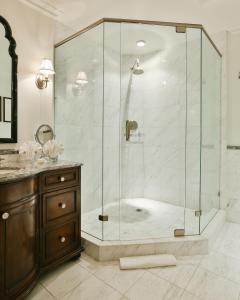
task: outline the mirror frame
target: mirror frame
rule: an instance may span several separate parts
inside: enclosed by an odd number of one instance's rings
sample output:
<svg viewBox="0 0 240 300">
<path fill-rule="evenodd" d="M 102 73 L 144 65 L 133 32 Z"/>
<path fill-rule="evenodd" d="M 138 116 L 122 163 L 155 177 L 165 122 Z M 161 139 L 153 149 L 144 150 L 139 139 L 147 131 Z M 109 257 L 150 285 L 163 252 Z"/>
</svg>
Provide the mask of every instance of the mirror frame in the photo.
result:
<svg viewBox="0 0 240 300">
<path fill-rule="evenodd" d="M 10 26 L 6 19 L 4 18 L 0 15 L 0 24 L 2 24 L 5 29 L 5 37 L 9 42 L 9 47 L 8 51 L 10 56 L 12 59 L 12 65 L 11 92 L 12 103 L 11 112 L 11 137 L 9 138 L 1 138 L 0 136 L 0 143 L 17 143 L 17 121 L 18 123 L 17 116 L 17 73 L 18 57 L 15 51 L 16 47 L 16 43 L 15 40 L 12 35 L 12 31 Z"/>
</svg>

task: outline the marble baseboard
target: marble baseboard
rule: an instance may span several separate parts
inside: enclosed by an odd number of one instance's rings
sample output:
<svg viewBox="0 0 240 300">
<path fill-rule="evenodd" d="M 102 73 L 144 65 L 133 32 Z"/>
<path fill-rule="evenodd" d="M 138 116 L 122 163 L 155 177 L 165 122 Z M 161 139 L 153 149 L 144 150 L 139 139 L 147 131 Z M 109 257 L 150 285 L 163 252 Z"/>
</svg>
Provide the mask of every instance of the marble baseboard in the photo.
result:
<svg viewBox="0 0 240 300">
<path fill-rule="evenodd" d="M 98 261 L 105 261 L 116 260 L 122 257 L 146 255 L 159 254 L 172 254 L 176 256 L 187 256 L 208 254 L 221 229 L 225 222 L 225 211 L 220 210 L 212 220 L 201 235 L 189 236 L 174 238 L 176 237 L 155 239 L 149 239 L 129 241 L 102 241 L 83 232 L 82 235 L 82 242 L 86 253 Z"/>
</svg>

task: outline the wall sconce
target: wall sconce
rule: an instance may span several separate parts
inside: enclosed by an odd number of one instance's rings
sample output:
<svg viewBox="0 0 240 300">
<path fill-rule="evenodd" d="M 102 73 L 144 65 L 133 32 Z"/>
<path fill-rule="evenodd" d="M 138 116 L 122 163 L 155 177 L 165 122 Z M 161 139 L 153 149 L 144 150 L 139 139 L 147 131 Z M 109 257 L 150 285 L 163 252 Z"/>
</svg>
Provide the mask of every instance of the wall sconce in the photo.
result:
<svg viewBox="0 0 240 300">
<path fill-rule="evenodd" d="M 87 76 L 86 73 L 81 71 L 81 72 L 78 73 L 77 77 L 75 82 L 77 86 L 83 86 L 87 84 L 88 82 Z"/>
<path fill-rule="evenodd" d="M 36 85 L 39 89 L 43 89 L 47 88 L 47 86 L 49 79 L 49 75 L 51 75 L 55 74 L 55 73 L 52 62 L 50 59 L 43 59 L 38 73 L 36 77 Z"/>
<path fill-rule="evenodd" d="M 72 86 L 72 91 L 75 96 L 77 96 L 84 91 L 84 90 L 88 83 L 88 79 L 86 73 L 82 71 L 78 72 L 78 73 L 73 85 Z"/>
</svg>

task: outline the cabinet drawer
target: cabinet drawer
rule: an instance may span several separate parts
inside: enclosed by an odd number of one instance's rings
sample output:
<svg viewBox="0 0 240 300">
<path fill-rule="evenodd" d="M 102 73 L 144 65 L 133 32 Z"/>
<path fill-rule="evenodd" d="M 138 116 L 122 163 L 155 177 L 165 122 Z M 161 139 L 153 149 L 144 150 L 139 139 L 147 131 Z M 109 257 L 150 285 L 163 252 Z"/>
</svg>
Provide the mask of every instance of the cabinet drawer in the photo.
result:
<svg viewBox="0 0 240 300">
<path fill-rule="evenodd" d="M 47 191 L 59 189 L 71 186 L 80 184 L 79 177 L 79 169 L 77 166 L 76 168 L 72 168 L 59 170 L 48 172 L 41 175 L 42 185 L 42 189 L 44 192 Z"/>
<path fill-rule="evenodd" d="M 62 217 L 80 212 L 80 206 L 79 208 L 80 198 L 80 187 L 73 187 L 75 188 L 70 188 L 58 191 L 47 193 L 42 196 L 43 202 L 43 224 L 45 225 L 52 222 L 56 221 L 57 219 Z"/>
<path fill-rule="evenodd" d="M 44 235 L 44 245 L 43 258 L 44 260 L 43 264 L 47 264 L 47 263 L 57 259 L 74 250 L 78 248 L 80 244 L 79 221 L 76 219 L 58 227 L 45 232 Z"/>
</svg>

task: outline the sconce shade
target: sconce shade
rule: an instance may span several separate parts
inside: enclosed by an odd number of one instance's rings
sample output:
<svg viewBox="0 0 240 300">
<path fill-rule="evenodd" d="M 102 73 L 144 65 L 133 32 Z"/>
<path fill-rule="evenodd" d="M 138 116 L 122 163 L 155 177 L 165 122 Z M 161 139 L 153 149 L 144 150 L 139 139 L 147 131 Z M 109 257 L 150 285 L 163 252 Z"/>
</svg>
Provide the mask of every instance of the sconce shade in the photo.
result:
<svg viewBox="0 0 240 300">
<path fill-rule="evenodd" d="M 42 74 L 47 75 L 45 76 L 50 75 L 56 74 L 55 73 L 52 62 L 50 59 L 43 59 L 41 64 L 39 72 Z"/>
<path fill-rule="evenodd" d="M 87 84 L 88 82 L 87 76 L 85 72 L 79 72 L 77 76 L 76 83 L 77 84 Z"/>
</svg>

